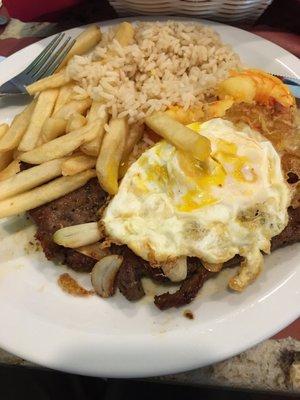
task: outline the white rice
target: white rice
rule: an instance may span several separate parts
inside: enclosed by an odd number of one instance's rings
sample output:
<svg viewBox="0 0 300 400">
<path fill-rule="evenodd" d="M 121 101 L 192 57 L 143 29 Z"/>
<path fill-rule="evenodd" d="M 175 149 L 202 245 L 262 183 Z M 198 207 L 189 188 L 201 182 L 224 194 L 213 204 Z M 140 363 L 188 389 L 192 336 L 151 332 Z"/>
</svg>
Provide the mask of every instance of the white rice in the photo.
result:
<svg viewBox="0 0 300 400">
<path fill-rule="evenodd" d="M 105 106 L 113 117 L 123 117 L 128 116 L 129 123 L 140 121 L 155 111 L 167 109 L 170 105 L 178 105 L 187 109 L 192 106 L 199 106 L 205 98 L 213 93 L 217 83 L 228 76 L 228 71 L 239 66 L 239 58 L 229 46 L 223 44 L 218 35 L 211 28 L 198 24 L 171 21 L 167 22 L 154 22 L 139 23 L 135 29 L 135 44 L 125 47 L 121 47 L 117 40 L 113 39 L 116 27 L 103 34 L 102 40 L 92 53 L 86 56 L 75 56 L 67 70 L 72 79 L 76 80 L 78 85 L 75 89 L 75 98 L 84 98 L 89 96 L 93 99 L 104 102 Z M 106 55 L 108 51 L 115 55 L 109 57 L 109 62 Z"/>
</svg>

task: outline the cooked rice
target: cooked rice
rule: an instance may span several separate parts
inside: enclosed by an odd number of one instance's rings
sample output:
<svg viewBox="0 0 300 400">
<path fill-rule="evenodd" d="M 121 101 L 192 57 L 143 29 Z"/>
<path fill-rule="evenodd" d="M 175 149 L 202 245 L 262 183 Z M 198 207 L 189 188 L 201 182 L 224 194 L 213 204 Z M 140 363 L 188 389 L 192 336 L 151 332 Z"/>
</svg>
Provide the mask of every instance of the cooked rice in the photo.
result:
<svg viewBox="0 0 300 400">
<path fill-rule="evenodd" d="M 132 152 L 131 153 L 128 160 L 128 167 L 134 162 L 147 150 L 151 147 L 155 145 L 155 142 L 150 139 L 147 134 L 148 133 L 144 133 L 144 134 L 140 141 L 137 143 L 135 145 Z"/>
<path fill-rule="evenodd" d="M 78 84 L 75 88 L 76 98 L 90 97 L 99 101 L 103 101 L 112 117 L 123 117 L 128 116 L 129 123 L 140 121 L 146 116 L 158 110 L 164 110 L 172 105 L 178 105 L 187 109 L 191 106 L 201 105 L 206 96 L 213 94 L 213 90 L 218 82 L 227 77 L 229 69 L 236 69 L 239 65 L 239 57 L 230 47 L 222 43 L 218 34 L 208 27 L 198 24 L 171 21 L 167 22 L 151 22 L 139 23 L 135 29 L 135 43 L 123 48 L 114 38 L 116 27 L 103 34 L 102 40 L 91 54 L 84 56 L 75 56 L 69 65 L 67 71 Z"/>
</svg>

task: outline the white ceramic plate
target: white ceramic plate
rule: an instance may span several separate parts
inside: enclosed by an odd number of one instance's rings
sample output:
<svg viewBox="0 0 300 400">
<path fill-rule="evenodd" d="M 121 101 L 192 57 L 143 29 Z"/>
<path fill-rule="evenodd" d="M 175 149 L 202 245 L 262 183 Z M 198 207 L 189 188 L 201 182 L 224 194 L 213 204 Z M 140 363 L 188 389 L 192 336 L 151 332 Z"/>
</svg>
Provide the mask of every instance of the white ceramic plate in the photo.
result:
<svg viewBox="0 0 300 400">
<path fill-rule="evenodd" d="M 183 309 L 161 312 L 156 309 L 149 297 L 138 303 L 130 303 L 119 294 L 107 301 L 97 297 L 77 298 L 65 294 L 57 287 L 56 279 L 65 269 L 47 261 L 41 252 L 37 252 L 28 242 L 33 237 L 34 228 L 23 216 L 0 221 L 0 347 L 31 361 L 52 368 L 81 374 L 111 377 L 136 377 L 157 375 L 177 372 L 203 366 L 224 359 L 242 351 L 269 337 L 299 316 L 300 294 L 300 245 L 294 245 L 275 252 L 266 258 L 265 269 L 259 279 L 244 292 L 239 295 L 226 290 L 226 281 L 231 271 L 224 271 L 218 278 L 207 283 L 196 300 L 188 308 L 196 315 L 193 321 L 183 317 Z M 225 42 L 231 43 L 246 64 L 285 75 L 300 77 L 300 63 L 298 59 L 279 47 L 257 36 L 235 28 L 215 23 L 201 21 L 214 27 L 221 35 Z M 23 69 L 49 41 L 49 37 L 20 51 L 0 63 L 0 83 L 4 82 Z M 1 103 L 0 120 L 8 122 L 22 108 L 15 100 Z M 69 30 L 70 35 L 77 35 L 83 28 Z M 115 20 L 100 25 L 106 27 L 119 22 Z M 88 282 L 88 276 L 80 276 L 79 280 Z"/>
</svg>

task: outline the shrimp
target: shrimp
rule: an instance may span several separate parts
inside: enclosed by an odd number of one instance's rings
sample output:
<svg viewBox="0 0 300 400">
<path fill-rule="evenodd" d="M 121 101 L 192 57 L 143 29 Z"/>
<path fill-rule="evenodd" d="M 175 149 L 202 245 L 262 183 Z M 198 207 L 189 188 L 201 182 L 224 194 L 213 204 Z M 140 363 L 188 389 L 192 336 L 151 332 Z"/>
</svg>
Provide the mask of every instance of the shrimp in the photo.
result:
<svg viewBox="0 0 300 400">
<path fill-rule="evenodd" d="M 244 102 L 247 103 L 251 103 L 255 102 L 262 105 L 268 105 L 273 106 L 277 103 L 281 104 L 283 107 L 287 108 L 295 106 L 295 99 L 285 84 L 279 79 L 263 71 L 256 69 L 246 69 L 248 70 L 236 71 L 231 71 L 231 76 L 219 84 L 218 93 L 220 99 L 231 98 L 238 103 Z"/>
</svg>

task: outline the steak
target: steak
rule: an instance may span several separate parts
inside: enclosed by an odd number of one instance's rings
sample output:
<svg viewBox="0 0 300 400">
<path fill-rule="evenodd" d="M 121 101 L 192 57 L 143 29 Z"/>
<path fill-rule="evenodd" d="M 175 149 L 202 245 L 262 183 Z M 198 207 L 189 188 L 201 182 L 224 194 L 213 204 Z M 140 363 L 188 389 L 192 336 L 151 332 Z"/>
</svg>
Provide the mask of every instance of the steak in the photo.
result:
<svg viewBox="0 0 300 400">
<path fill-rule="evenodd" d="M 163 283 L 169 281 L 163 273 L 162 268 L 153 268 L 146 262 L 135 254 L 125 246 L 114 246 L 112 251 L 124 255 L 124 261 L 119 271 L 117 279 L 117 285 L 122 294 L 130 301 L 135 301 L 140 299 L 145 295 L 141 280 L 142 276 L 147 276 L 152 279 Z M 193 301 L 206 280 L 216 275 L 206 270 L 197 258 L 188 258 L 188 272 L 187 277 L 181 284 L 178 290 L 174 293 L 167 292 L 154 297 L 154 304 L 161 310 L 165 310 L 173 307 L 177 308 L 188 304 Z M 286 228 L 278 235 L 272 239 L 272 250 L 292 244 L 300 241 L 300 208 L 294 209 L 290 207 L 288 211 L 289 213 L 289 222 Z M 225 263 L 223 268 L 231 268 L 240 264 L 243 258 L 238 255 Z"/>
<path fill-rule="evenodd" d="M 37 226 L 36 238 L 40 241 L 46 256 L 49 260 L 57 260 L 75 270 L 87 272 L 91 271 L 96 261 L 95 260 L 72 249 L 59 246 L 53 242 L 52 236 L 55 231 L 63 227 L 84 223 L 98 221 L 98 210 L 105 204 L 107 195 L 100 187 L 95 177 L 82 187 L 58 199 L 30 211 L 28 213 Z M 144 260 L 136 255 L 126 246 L 111 245 L 110 252 L 123 255 L 124 259 L 117 276 L 117 285 L 122 294 L 130 301 L 136 301 L 145 295 L 141 280 L 144 275 L 154 280 L 162 283 L 169 281 L 160 268 L 153 268 Z M 188 276 L 181 284 L 180 288 L 174 293 L 165 293 L 154 298 L 155 305 L 162 310 L 172 307 L 179 307 L 190 303 L 195 297 L 205 281 L 215 275 L 206 270 L 197 258 L 188 258 Z M 289 208 L 289 222 L 286 228 L 277 236 L 272 239 L 272 250 L 300 241 L 300 208 L 295 209 Z M 237 256 L 225 263 L 223 267 L 231 267 L 239 264 L 241 258 Z"/>
<path fill-rule="evenodd" d="M 289 216 L 289 222 L 285 229 L 278 235 L 272 238 L 271 245 L 271 252 L 279 248 L 296 243 L 300 241 L 300 207 L 293 209 L 291 206 L 288 210 Z"/>
<path fill-rule="evenodd" d="M 58 199 L 36 208 L 28 212 L 31 218 L 38 227 L 36 237 L 40 242 L 47 259 L 52 260 L 56 260 L 64 264 L 77 271 L 90 272 L 96 262 L 95 260 L 72 249 L 63 247 L 53 242 L 52 237 L 55 231 L 61 228 L 73 225 L 98 221 L 98 210 L 105 202 L 107 195 L 100 187 L 96 178 L 93 178 L 82 187 Z"/>
<path fill-rule="evenodd" d="M 175 293 L 171 293 L 167 292 L 160 295 L 156 295 L 154 298 L 154 304 L 161 310 L 165 310 L 173 307 L 177 308 L 188 304 L 193 301 L 196 296 L 206 280 L 216 273 L 210 272 L 204 268 L 199 260 L 196 261 L 197 264 L 194 263 L 193 259 L 189 259 L 188 263 L 191 264 L 192 262 L 192 267 L 188 276 L 181 284 L 179 289 Z"/>
<path fill-rule="evenodd" d="M 161 268 L 152 268 L 150 264 L 134 253 L 126 246 L 122 246 L 112 245 L 110 249 L 112 253 L 122 255 L 124 260 L 118 272 L 117 279 L 117 286 L 126 299 L 130 301 L 135 301 L 141 299 L 145 294 L 141 280 L 143 276 L 146 276 L 157 282 L 169 282 L 169 279 L 164 274 Z"/>
<path fill-rule="evenodd" d="M 141 280 L 144 271 L 144 267 L 145 261 L 139 257 L 134 254 L 127 246 L 112 246 L 111 250 L 113 253 L 122 254 L 124 258 L 123 262 L 118 272 L 117 279 L 117 286 L 126 299 L 130 301 L 136 301 L 142 298 L 145 294 Z"/>
</svg>

